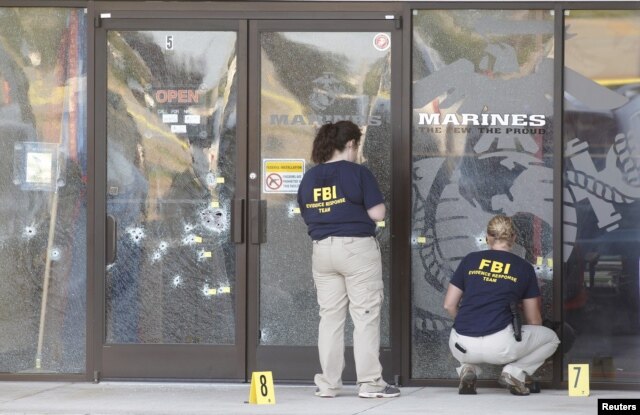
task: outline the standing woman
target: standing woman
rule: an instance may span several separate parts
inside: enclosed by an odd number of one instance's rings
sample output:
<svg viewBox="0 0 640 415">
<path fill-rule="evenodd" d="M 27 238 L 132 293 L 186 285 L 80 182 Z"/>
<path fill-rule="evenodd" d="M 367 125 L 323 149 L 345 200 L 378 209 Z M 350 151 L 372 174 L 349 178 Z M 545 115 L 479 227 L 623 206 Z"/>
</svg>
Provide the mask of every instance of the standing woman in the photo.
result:
<svg viewBox="0 0 640 415">
<path fill-rule="evenodd" d="M 476 379 L 481 370 L 477 365 L 483 363 L 505 365 L 499 378 L 499 383 L 508 388 L 513 395 L 529 395 L 530 376 L 556 351 L 559 341 L 554 331 L 541 325 L 540 293 L 535 272 L 530 263 L 510 252 L 517 236 L 511 219 L 503 215 L 497 215 L 490 220 L 487 227 L 487 243 L 491 249 L 472 253 L 463 258 L 451 279 L 443 306 L 455 321 L 450 335 L 449 346 L 453 356 L 462 364 L 457 370 L 460 377 L 459 394 L 476 394 Z M 514 312 L 521 302 L 527 324 L 522 326 L 520 336 L 513 326 Z"/>
<path fill-rule="evenodd" d="M 385 215 L 384 200 L 373 174 L 365 167 L 355 163 L 362 131 L 352 121 L 339 121 L 335 123 L 324 124 L 319 130 L 313 142 L 312 161 L 317 165 L 305 173 L 298 190 L 298 203 L 313 243 L 312 270 L 320 312 L 318 347 L 322 374 L 316 374 L 314 380 L 317 386 L 316 395 L 322 397 L 335 397 L 342 387 L 342 372 L 344 368 L 344 327 L 348 308 L 354 325 L 353 344 L 359 396 L 366 398 L 399 396 L 400 391 L 383 380 L 379 357 L 380 335 L 380 313 L 383 296 L 382 268 L 380 250 L 375 235 L 375 222 L 383 219 Z"/>
</svg>

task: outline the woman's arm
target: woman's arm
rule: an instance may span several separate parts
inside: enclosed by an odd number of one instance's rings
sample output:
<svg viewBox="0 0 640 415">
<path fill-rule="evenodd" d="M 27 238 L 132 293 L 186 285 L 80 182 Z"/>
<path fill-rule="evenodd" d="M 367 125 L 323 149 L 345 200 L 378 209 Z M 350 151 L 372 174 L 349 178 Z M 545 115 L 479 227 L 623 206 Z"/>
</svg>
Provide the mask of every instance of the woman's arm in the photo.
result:
<svg viewBox="0 0 640 415">
<path fill-rule="evenodd" d="M 380 203 L 380 204 L 374 206 L 367 210 L 368 216 L 374 221 L 380 221 L 384 219 L 386 213 L 386 209 L 384 203 Z"/>
<path fill-rule="evenodd" d="M 533 298 L 528 298 L 523 300 L 523 308 L 526 324 L 533 325 L 542 325 L 542 319 L 540 309 L 540 297 L 535 297 Z"/>
<path fill-rule="evenodd" d="M 458 306 L 464 292 L 461 289 L 450 283 L 445 297 L 444 304 L 444 308 L 454 320 L 456 316 L 458 311 Z"/>
</svg>

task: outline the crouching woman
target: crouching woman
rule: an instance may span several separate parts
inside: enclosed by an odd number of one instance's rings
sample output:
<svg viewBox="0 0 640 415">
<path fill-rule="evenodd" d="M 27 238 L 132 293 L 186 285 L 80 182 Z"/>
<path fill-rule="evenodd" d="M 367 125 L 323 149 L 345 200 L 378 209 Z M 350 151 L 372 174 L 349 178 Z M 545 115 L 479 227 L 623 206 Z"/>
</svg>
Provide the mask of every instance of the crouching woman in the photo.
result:
<svg viewBox="0 0 640 415">
<path fill-rule="evenodd" d="M 504 366 L 498 381 L 515 395 L 528 395 L 532 375 L 556 349 L 560 342 L 554 331 L 541 325 L 540 292 L 532 265 L 510 251 L 515 241 L 516 233 L 511 219 L 500 214 L 491 219 L 487 227 L 487 243 L 490 249 L 471 253 L 463 258 L 450 281 L 443 306 L 455 322 L 448 341 L 453 356 L 462 364 L 457 369 L 460 379 L 459 394 L 476 394 L 476 383 L 480 370 L 478 364 L 488 363 Z M 514 333 L 514 309 L 521 305 L 524 313 L 525 325 Z"/>
</svg>

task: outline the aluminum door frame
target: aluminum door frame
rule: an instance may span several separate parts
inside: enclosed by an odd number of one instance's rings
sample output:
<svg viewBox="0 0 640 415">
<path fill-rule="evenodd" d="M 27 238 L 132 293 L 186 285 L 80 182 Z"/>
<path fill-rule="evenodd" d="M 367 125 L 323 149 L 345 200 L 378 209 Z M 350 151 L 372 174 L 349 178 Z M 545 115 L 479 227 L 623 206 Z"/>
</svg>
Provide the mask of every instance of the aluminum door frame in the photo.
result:
<svg viewBox="0 0 640 415">
<path fill-rule="evenodd" d="M 238 117 L 236 131 L 236 177 L 234 201 L 239 218 L 233 218 L 234 224 L 232 232 L 240 230 L 233 238 L 242 240 L 236 243 L 236 310 L 235 345 L 163 344 L 106 344 L 105 282 L 106 272 L 106 198 L 107 168 L 106 164 L 107 144 L 106 122 L 107 118 L 107 31 L 115 30 L 237 31 L 238 85 L 237 114 L 246 114 L 247 22 L 242 20 L 218 20 L 210 19 L 190 20 L 177 18 L 131 19 L 120 13 L 117 19 L 106 15 L 96 17 L 95 32 L 95 84 L 94 95 L 95 109 L 94 184 L 94 257 L 90 268 L 93 274 L 93 292 L 90 298 L 94 303 L 92 311 L 96 322 L 91 333 L 93 372 L 94 381 L 106 379 L 219 379 L 245 381 L 246 341 L 246 238 L 242 233 L 245 229 L 244 201 L 246 197 L 247 130 L 246 117 Z"/>
<path fill-rule="evenodd" d="M 400 313 L 400 301 L 401 267 L 396 259 L 402 242 L 396 235 L 402 233 L 402 225 L 395 223 L 394 207 L 400 206 L 401 187 L 396 178 L 400 171 L 404 150 L 399 146 L 408 146 L 402 139 L 401 121 L 403 34 L 400 14 L 376 19 L 326 19 L 260 20 L 249 22 L 249 46 L 251 67 L 249 71 L 249 145 L 251 149 L 249 156 L 249 171 L 261 177 L 260 107 L 261 97 L 260 33 L 266 31 L 327 32 L 390 32 L 392 40 L 391 121 L 392 173 L 392 200 L 386 201 L 392 217 L 391 250 L 391 292 L 384 295 L 390 297 L 390 347 L 381 347 L 380 354 L 384 378 L 391 382 L 400 380 L 401 366 L 400 356 L 401 350 L 402 317 Z M 319 370 L 318 346 L 270 346 L 260 345 L 259 336 L 260 310 L 260 244 L 250 243 L 248 247 L 248 279 L 247 283 L 248 303 L 247 366 L 248 371 L 272 370 L 278 373 L 279 380 L 310 382 Z M 343 376 L 345 382 L 354 382 L 356 378 L 352 347 L 346 347 L 345 358 L 346 367 Z M 248 183 L 248 200 L 253 201 L 261 200 L 261 180 L 253 180 Z M 249 229 L 249 240 L 261 240 L 263 229 Z M 262 212 L 253 213 L 262 216 Z"/>
</svg>

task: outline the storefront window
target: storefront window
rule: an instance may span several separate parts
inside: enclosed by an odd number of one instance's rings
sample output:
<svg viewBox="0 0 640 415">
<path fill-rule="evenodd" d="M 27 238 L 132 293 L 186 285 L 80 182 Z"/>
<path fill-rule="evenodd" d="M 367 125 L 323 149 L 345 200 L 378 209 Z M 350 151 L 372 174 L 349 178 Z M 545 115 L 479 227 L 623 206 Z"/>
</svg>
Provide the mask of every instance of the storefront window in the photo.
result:
<svg viewBox="0 0 640 415">
<path fill-rule="evenodd" d="M 547 10 L 414 10 L 413 23 L 412 184 L 413 188 L 412 235 L 412 325 L 411 378 L 457 378 L 455 368 L 458 364 L 449 351 L 448 342 L 452 321 L 443 308 L 443 300 L 451 275 L 466 254 L 487 248 L 485 241 L 486 224 L 492 216 L 501 213 L 513 217 L 518 231 L 514 252 L 534 265 L 543 296 L 544 318 L 551 317 L 553 264 L 552 227 L 553 205 L 553 119 L 553 14 Z M 551 379 L 551 363 L 546 363 L 535 375 L 542 379 Z M 488 366 L 482 377 L 496 380 L 501 368 Z"/>
<path fill-rule="evenodd" d="M 640 235 L 640 11 L 586 11 L 572 10 L 565 18 L 566 35 L 565 48 L 564 121 L 563 125 L 565 168 L 563 209 L 564 311 L 565 316 L 564 345 L 566 363 L 589 363 L 591 367 L 591 380 L 601 382 L 640 382 L 640 301 L 639 297 Z"/>
<path fill-rule="evenodd" d="M 87 153 L 86 124 L 86 18 L 84 9 L 26 8 L 0 8 L 0 340 L 0 372 L 19 373 L 79 373 L 85 370 L 86 319 L 86 202 Z"/>
</svg>

